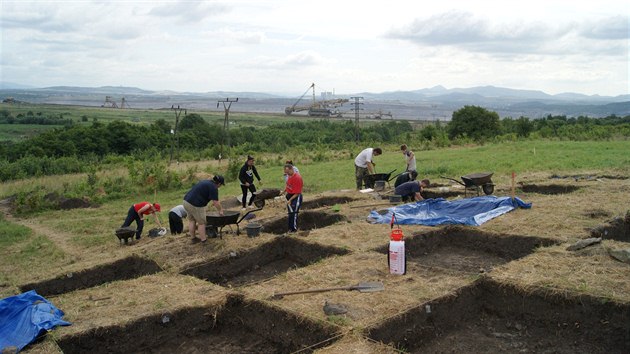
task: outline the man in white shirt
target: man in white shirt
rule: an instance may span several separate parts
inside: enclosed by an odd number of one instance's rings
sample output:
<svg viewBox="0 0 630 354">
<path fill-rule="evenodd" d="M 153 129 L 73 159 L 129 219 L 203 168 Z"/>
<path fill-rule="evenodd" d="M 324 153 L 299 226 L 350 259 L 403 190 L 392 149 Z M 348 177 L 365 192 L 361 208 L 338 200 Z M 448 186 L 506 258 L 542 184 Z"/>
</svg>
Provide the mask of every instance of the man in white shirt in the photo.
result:
<svg viewBox="0 0 630 354">
<path fill-rule="evenodd" d="M 406 144 L 401 145 L 401 150 L 404 156 L 406 163 L 406 171 L 408 172 L 412 172 L 416 171 L 416 160 L 415 155 L 413 151 L 409 150 Z"/>
<path fill-rule="evenodd" d="M 373 157 L 378 156 L 382 154 L 382 148 L 365 148 L 355 159 L 355 167 L 356 185 L 358 190 L 362 189 L 362 187 L 365 181 L 365 176 L 374 173 L 374 166 Z M 371 187 L 366 184 L 366 188 Z"/>
</svg>

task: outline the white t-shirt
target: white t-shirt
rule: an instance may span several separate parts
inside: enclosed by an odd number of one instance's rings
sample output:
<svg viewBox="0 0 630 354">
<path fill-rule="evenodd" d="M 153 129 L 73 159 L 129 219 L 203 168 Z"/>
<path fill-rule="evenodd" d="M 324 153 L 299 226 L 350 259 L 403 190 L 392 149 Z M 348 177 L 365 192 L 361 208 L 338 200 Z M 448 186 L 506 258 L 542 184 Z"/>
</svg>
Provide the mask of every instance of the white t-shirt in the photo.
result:
<svg viewBox="0 0 630 354">
<path fill-rule="evenodd" d="M 184 218 L 187 216 L 187 213 L 183 205 L 178 205 L 171 209 L 169 212 L 173 212 L 179 216 L 179 217 Z"/>
<path fill-rule="evenodd" d="M 355 159 L 355 165 L 359 167 L 366 168 L 367 168 L 367 162 L 372 162 L 373 152 L 373 148 L 365 148 Z"/>
<path fill-rule="evenodd" d="M 408 165 L 407 170 L 408 171 L 416 171 L 416 162 L 415 153 L 411 159 L 409 156 L 411 153 L 411 152 L 407 150 L 405 153 L 405 159 Z"/>
</svg>

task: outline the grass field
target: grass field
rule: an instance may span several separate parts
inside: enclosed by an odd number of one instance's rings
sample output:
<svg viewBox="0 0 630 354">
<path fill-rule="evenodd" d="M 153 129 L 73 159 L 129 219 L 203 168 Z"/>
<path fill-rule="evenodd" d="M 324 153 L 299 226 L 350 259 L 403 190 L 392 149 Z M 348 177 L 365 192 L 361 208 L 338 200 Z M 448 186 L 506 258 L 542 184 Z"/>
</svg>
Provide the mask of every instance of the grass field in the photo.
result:
<svg viewBox="0 0 630 354">
<path fill-rule="evenodd" d="M 494 171 L 495 196 L 510 195 L 511 173 L 515 172 L 519 183 L 573 191 L 556 194 L 517 191 L 517 195 L 533 205 L 532 209 L 519 209 L 477 227 L 465 227 L 461 233 L 489 237 L 488 248 L 506 239 L 535 237 L 553 242 L 550 246 L 531 249 L 527 255 L 506 259 L 474 249 L 473 244 L 460 248 L 447 248 L 428 260 L 418 258 L 409 263 L 408 275 L 401 277 L 388 274 L 384 255 L 374 251 L 386 244 L 390 225 L 375 225 L 364 222 L 369 211 L 385 207 L 382 201 L 355 191 L 353 158 L 360 150 L 340 152 L 334 160 L 322 162 L 301 159 L 288 152 L 284 157 L 257 155 L 264 163 L 258 168 L 264 183 L 259 188 L 283 188 L 281 160 L 293 158 L 305 180 L 305 199 L 348 197 L 338 212 L 346 221 L 315 229 L 295 237 L 299 250 L 314 247 L 335 247 L 350 253 L 328 257 L 315 253 L 316 261 L 306 266 L 293 266 L 286 272 L 269 274 L 250 284 L 221 286 L 190 276 L 189 270 L 220 260 L 246 258 L 248 252 L 287 239 L 265 232 L 255 239 L 228 233 L 221 239 L 210 239 L 206 245 L 192 244 L 185 236 L 169 236 L 152 239 L 145 238 L 131 246 L 120 246 L 111 232 L 122 223 L 131 202 L 156 199 L 153 192 L 108 202 L 95 208 L 47 211 L 21 218 L 14 217 L 3 202 L 6 215 L 0 222 L 0 296 L 14 295 L 26 283 L 77 278 L 86 270 L 91 280 L 108 273 L 96 268 L 136 256 L 157 263 L 161 270 L 158 274 L 139 276 L 135 279 L 108 281 L 100 285 L 50 296 L 51 300 L 65 311 L 73 326 L 58 329 L 44 341 L 30 347 L 30 353 L 59 353 L 72 336 L 94 336 L 94 328 L 109 328 L 104 333 L 118 333 L 116 328 L 135 334 L 129 323 L 151 316 L 175 315 L 181 310 L 203 306 L 203 313 L 218 314 L 233 294 L 297 316 L 294 326 L 311 321 L 322 326 L 333 326 L 340 341 L 323 349 L 325 353 L 369 352 L 378 353 L 395 353 L 394 347 L 375 342 L 366 332 L 401 314 L 425 308 L 423 304 L 445 296 L 455 298 L 459 290 L 484 278 L 498 283 L 502 289 L 518 288 L 518 308 L 530 315 L 539 313 L 525 305 L 532 294 L 542 292 L 545 299 L 561 296 L 568 305 L 576 295 L 583 307 L 591 299 L 601 306 L 630 306 L 630 267 L 607 256 L 607 249 L 627 249 L 627 242 L 609 239 L 582 252 L 568 252 L 566 246 L 588 236 L 591 229 L 629 211 L 630 140 L 596 142 L 526 141 L 415 151 L 420 177 L 427 177 L 452 192 L 462 191 L 440 175 L 455 178 L 473 172 Z M 386 291 L 372 294 L 346 291 L 288 297 L 280 301 L 268 300 L 275 291 L 342 286 L 366 280 L 383 281 Z M 1 198 L 39 185 L 47 191 L 61 191 L 64 183 L 79 183 L 86 175 L 44 177 L 6 183 L 0 186 Z M 385 154 L 375 158 L 378 172 L 400 171 L 405 167 L 397 146 L 383 146 Z M 261 223 L 286 221 L 286 209 L 282 203 L 271 203 L 255 215 Z M 535 324 L 519 317 L 518 326 L 526 327 L 527 335 L 516 331 L 497 337 L 514 345 L 539 341 L 531 339 Z M 177 190 L 157 191 L 157 199 L 165 211 L 181 202 L 187 186 Z M 198 163 L 199 177 L 225 170 L 226 162 L 204 161 L 171 166 L 181 170 Z M 612 340 L 606 321 L 594 315 L 595 324 L 586 325 L 587 317 L 574 320 L 583 327 L 603 326 L 601 338 L 587 343 L 594 346 Z M 448 238 L 449 228 L 404 225 L 405 236 L 410 238 L 443 231 Z M 322 313 L 323 300 L 346 304 L 351 310 L 347 315 L 327 316 Z M 220 190 L 221 200 L 226 201 L 241 193 L 237 182 L 231 182 Z M 329 205 L 316 210 L 316 218 L 324 219 L 333 213 Z M 122 168 L 100 173 L 126 176 L 126 170 Z M 253 273 L 265 274 L 263 263 L 254 263 Z M 474 341 L 473 351 L 487 351 L 485 345 Z M 500 328 L 482 328 L 494 334 L 508 325 L 501 321 Z M 560 323 L 542 332 L 565 331 Z M 459 262 L 467 267 L 465 271 L 451 267 Z M 514 244 L 496 253 L 505 256 Z M 167 224 L 167 212 L 161 212 L 161 222 Z M 149 217 L 145 231 L 156 225 Z M 276 251 L 253 253 L 259 258 Z M 194 343 L 187 339 L 176 341 L 179 345 Z M 491 265 L 476 265 L 490 260 L 498 263 Z M 423 252 L 428 253 L 436 251 L 427 247 Z M 282 319 L 291 322 L 291 314 Z M 513 327 L 513 317 L 506 320 Z"/>
</svg>

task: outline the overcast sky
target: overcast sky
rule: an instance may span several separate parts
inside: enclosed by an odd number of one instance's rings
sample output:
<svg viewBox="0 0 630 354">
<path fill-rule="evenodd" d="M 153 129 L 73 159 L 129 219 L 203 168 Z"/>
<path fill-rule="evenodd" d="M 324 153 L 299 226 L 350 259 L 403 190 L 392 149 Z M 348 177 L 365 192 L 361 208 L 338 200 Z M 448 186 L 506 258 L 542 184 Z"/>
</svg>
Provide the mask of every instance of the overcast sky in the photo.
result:
<svg viewBox="0 0 630 354">
<path fill-rule="evenodd" d="M 83 86 L 132 86 L 146 89 L 200 92 L 213 91 L 247 91 L 300 94 L 314 81 L 318 90 L 340 93 L 377 92 L 420 89 L 440 85 L 450 88 L 491 85 L 520 89 L 536 89 L 551 94 L 574 92 L 586 94 L 616 95 L 629 93 L 630 1 L 593 0 L 585 1 L 530 0 L 526 1 L 422 1 L 418 0 L 360 1 L 327 0 L 197 1 L 126 1 L 30 1 L 0 0 L 1 32 L 1 81 L 42 87 L 62 85 Z"/>
</svg>

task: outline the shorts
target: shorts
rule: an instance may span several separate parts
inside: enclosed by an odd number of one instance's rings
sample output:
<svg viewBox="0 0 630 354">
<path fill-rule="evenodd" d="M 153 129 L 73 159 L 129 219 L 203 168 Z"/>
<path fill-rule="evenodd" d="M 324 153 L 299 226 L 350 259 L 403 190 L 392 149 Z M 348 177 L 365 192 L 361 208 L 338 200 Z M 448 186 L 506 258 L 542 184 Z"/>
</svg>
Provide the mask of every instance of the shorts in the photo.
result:
<svg viewBox="0 0 630 354">
<path fill-rule="evenodd" d="M 188 216 L 187 215 L 188 220 L 194 220 L 197 224 L 204 225 L 206 224 L 206 207 L 196 207 L 184 200 L 183 203 L 184 208 L 187 212 Z"/>
</svg>

